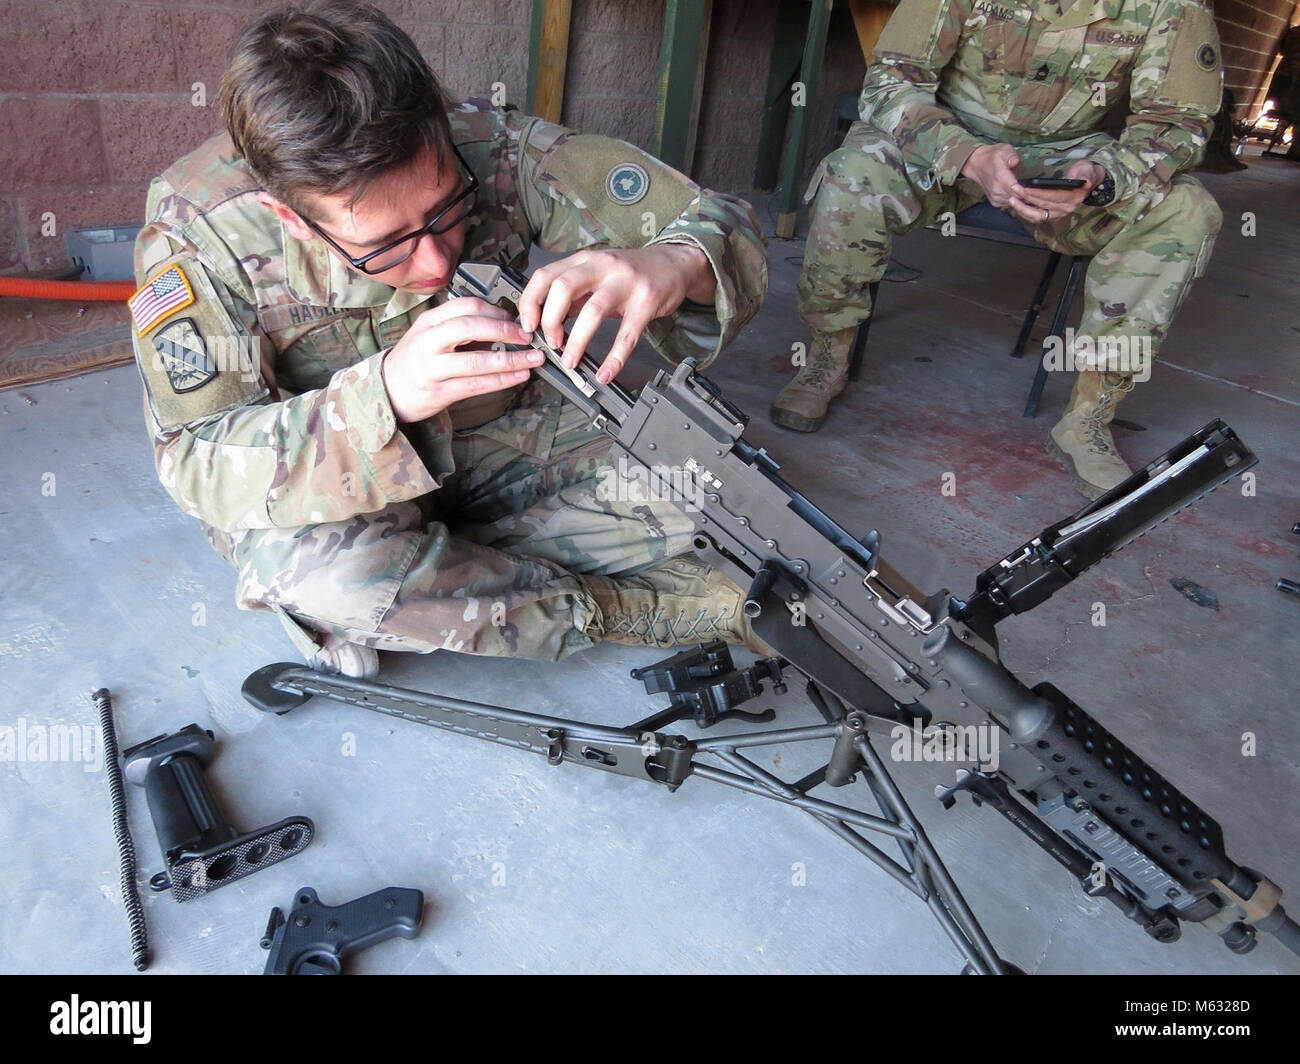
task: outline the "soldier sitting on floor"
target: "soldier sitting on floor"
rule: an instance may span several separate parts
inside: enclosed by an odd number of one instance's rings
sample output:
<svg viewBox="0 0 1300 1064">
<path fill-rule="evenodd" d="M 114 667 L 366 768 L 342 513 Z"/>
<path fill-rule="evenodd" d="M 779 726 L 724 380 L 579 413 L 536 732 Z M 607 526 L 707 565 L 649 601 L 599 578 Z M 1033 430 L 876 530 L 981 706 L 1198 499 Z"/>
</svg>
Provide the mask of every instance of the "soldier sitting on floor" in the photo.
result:
<svg viewBox="0 0 1300 1064">
<path fill-rule="evenodd" d="M 673 505 L 641 497 L 606 461 L 609 439 L 530 372 L 543 358 L 528 347 L 534 326 L 557 348 L 567 337 L 566 364 L 575 366 L 602 319 L 621 318 L 621 327 L 599 373 L 607 381 L 622 369 L 642 332 L 668 359 L 711 361 L 758 309 L 768 283 L 763 236 L 747 203 L 705 190 L 632 146 L 473 101 L 447 107 L 436 79 L 408 35 L 370 6 L 335 2 L 263 12 L 238 38 L 221 89 L 226 129 L 155 179 L 135 252 L 139 289 L 131 304 L 158 472 L 163 485 L 237 571 L 240 607 L 274 610 L 309 662 L 356 676 L 374 675 L 378 648 L 560 659 L 601 639 L 658 647 L 721 637 L 735 644 L 751 639 L 737 587 L 690 558 L 692 523 Z M 532 245 L 572 254 L 534 272 L 515 318 L 477 299 L 447 299 L 447 286 L 461 260 L 494 260 L 523 268 Z"/>
</svg>

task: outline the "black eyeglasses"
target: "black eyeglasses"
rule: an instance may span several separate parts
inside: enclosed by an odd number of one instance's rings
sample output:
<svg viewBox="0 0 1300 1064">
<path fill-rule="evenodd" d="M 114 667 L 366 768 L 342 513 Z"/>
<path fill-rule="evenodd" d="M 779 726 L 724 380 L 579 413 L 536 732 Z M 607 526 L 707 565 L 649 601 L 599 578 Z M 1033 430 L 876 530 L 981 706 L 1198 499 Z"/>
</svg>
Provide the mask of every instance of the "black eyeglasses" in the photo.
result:
<svg viewBox="0 0 1300 1064">
<path fill-rule="evenodd" d="M 442 234 L 456 227 L 473 211 L 480 182 L 461 155 L 457 147 L 453 147 L 458 163 L 469 179 L 468 184 L 451 202 L 437 212 L 419 229 L 404 235 L 361 257 L 353 257 L 315 223 L 303 217 L 303 221 L 354 268 L 368 275 L 382 273 L 400 264 L 412 255 L 420 239 L 427 234 Z"/>
</svg>

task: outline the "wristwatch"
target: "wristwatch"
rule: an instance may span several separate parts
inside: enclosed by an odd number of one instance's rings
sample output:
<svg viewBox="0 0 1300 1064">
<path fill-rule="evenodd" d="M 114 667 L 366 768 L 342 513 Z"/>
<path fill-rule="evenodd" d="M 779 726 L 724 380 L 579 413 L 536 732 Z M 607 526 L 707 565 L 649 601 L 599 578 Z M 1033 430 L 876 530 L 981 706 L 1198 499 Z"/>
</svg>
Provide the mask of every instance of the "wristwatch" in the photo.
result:
<svg viewBox="0 0 1300 1064">
<path fill-rule="evenodd" d="M 1091 206 L 1104 206 L 1110 204 L 1115 198 L 1115 183 L 1113 178 L 1107 173 L 1102 181 L 1093 187 L 1084 199 L 1083 204 Z"/>
</svg>

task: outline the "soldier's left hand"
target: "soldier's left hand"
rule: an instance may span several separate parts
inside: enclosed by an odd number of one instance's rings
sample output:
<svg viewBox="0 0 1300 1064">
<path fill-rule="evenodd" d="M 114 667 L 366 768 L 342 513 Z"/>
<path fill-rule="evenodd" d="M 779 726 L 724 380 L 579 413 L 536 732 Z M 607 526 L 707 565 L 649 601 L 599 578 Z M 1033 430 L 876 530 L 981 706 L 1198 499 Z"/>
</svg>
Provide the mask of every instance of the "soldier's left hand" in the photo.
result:
<svg viewBox="0 0 1300 1064">
<path fill-rule="evenodd" d="M 1085 160 L 1080 160 L 1069 167 L 1064 176 L 1068 178 L 1083 179 L 1086 183 L 1078 189 L 1068 190 L 1033 189 L 1022 186 L 1010 201 L 1017 214 L 1029 222 L 1036 223 L 1067 217 L 1078 208 L 1091 190 L 1105 178 L 1105 170 L 1098 164 Z"/>
<path fill-rule="evenodd" d="M 710 263 L 702 251 L 689 244 L 662 244 L 640 249 L 609 249 L 581 251 L 533 271 L 519 302 L 519 321 L 530 334 L 539 324 L 547 343 L 557 350 L 564 345 L 563 363 L 570 368 L 576 367 L 602 321 L 621 317 L 622 325 L 596 375 L 602 383 L 608 383 L 622 370 L 649 321 L 676 311 L 686 299 L 706 304 L 713 301 L 716 281 Z M 577 314 L 566 342 L 564 324 L 568 318 Z"/>
</svg>

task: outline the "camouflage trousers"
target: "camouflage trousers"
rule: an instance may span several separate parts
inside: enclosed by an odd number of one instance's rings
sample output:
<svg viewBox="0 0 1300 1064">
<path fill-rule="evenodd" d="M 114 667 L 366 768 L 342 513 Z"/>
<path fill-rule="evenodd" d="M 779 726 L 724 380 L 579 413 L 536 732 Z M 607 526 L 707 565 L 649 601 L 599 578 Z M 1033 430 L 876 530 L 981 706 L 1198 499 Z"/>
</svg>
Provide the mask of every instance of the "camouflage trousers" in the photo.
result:
<svg viewBox="0 0 1300 1064">
<path fill-rule="evenodd" d="M 454 470 L 434 493 L 347 520 L 291 529 L 258 530 L 230 535 L 208 528 L 210 542 L 239 569 L 237 599 L 241 608 L 275 610 L 301 652 L 311 656 L 310 632 L 327 631 L 379 649 L 427 652 L 442 649 L 475 654 L 558 660 L 595 643 L 585 631 L 596 607 L 573 574 L 630 575 L 691 550 L 692 522 L 672 504 L 649 497 L 643 484 L 609 461 L 610 440 L 544 382 L 534 380 L 507 414 L 478 428 L 453 433 Z M 416 427 L 407 434 L 423 458 L 426 451 Z"/>
<path fill-rule="evenodd" d="M 958 213 L 985 198 L 978 184 L 961 178 L 954 187 L 922 187 L 908 171 L 896 142 L 860 121 L 853 125 L 842 147 L 823 160 L 807 194 L 813 204 L 803 269 L 796 289 L 800 314 L 813 330 L 834 331 L 855 327 L 871 316 L 869 285 L 883 277 L 891 251 L 891 237 L 937 222 L 945 212 Z M 1153 359 L 1194 279 L 1204 273 L 1223 217 L 1215 201 L 1196 179 L 1177 174 L 1167 197 L 1130 225 L 1099 207 L 1082 206 L 1064 218 L 1025 226 L 1033 239 L 1063 254 L 1094 256 L 1086 274 L 1083 315 L 1076 336 L 1089 338 L 1092 351 L 1140 348 Z M 1022 161 L 1016 172 L 1025 176 L 1063 171 L 1088 150 L 1036 144 L 1017 148 Z M 1079 361 L 1086 361 L 1090 351 L 1079 351 Z"/>
</svg>

